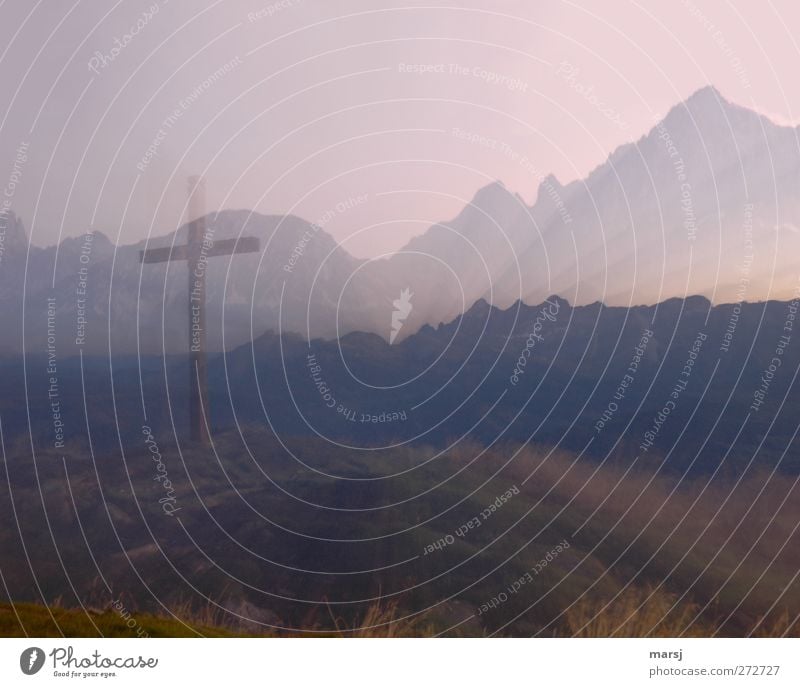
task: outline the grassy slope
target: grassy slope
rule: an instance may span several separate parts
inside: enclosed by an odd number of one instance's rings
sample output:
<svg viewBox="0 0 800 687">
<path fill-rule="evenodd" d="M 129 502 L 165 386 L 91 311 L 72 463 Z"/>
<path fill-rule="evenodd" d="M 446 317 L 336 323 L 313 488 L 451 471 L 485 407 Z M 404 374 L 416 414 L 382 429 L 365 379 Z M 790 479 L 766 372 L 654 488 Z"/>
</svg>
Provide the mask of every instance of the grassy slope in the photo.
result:
<svg viewBox="0 0 800 687">
<path fill-rule="evenodd" d="M 685 482 L 657 473 L 658 461 L 636 468 L 577 460 L 575 455 L 533 447 L 498 446 L 483 454 L 478 446 L 463 446 L 423 466 L 426 454 L 417 450 L 360 460 L 345 451 L 336 453 L 306 442 L 304 458 L 337 474 L 378 475 L 418 466 L 400 479 L 369 485 L 378 495 L 359 484 L 326 479 L 292 463 L 270 462 L 270 474 L 293 493 L 313 501 L 359 506 L 412 499 L 407 507 L 361 516 L 324 518 L 267 489 L 252 461 L 237 458 L 233 447 L 227 468 L 240 493 L 194 458 L 194 481 L 206 505 L 230 527 L 231 535 L 268 556 L 280 550 L 296 568 L 333 567 L 365 569 L 405 557 L 457 529 L 514 483 L 521 491 L 486 523 L 438 553 L 422 556 L 407 578 L 387 576 L 352 592 L 360 598 L 436 577 L 436 584 L 420 585 L 412 595 L 394 597 L 395 609 L 359 607 L 335 620 L 325 605 L 290 616 L 295 607 L 280 608 L 275 600 L 256 598 L 256 604 L 274 612 L 288 626 L 313 631 L 380 625 L 361 634 L 436 634 L 459 621 L 453 613 L 436 618 L 436 609 L 415 623 L 390 621 L 434 604 L 449 594 L 468 614 L 531 568 L 558 542 L 569 537 L 571 547 L 507 604 L 462 627 L 470 634 L 638 636 L 798 634 L 800 623 L 793 622 L 800 610 L 800 532 L 796 529 L 800 492 L 793 476 L 760 471 Z M 99 528 L 106 519 L 92 473 L 70 465 L 70 491 L 64 490 L 62 467 L 57 463 L 45 481 L 45 493 L 56 527 L 76 521 L 71 496 L 99 542 L 103 571 L 123 589 L 131 588 L 123 574 L 131 564 L 117 553 L 114 540 L 102 540 Z M 22 629 L 9 605 L 0 606 L 0 634 L 41 636 L 136 636 L 114 611 L 94 614 L 53 608 L 55 623 L 43 606 L 18 605 Z M 160 589 L 183 589 L 166 578 L 163 561 L 136 525 L 136 513 L 125 499 L 125 489 L 106 486 L 103 492 L 123 537 L 131 542 L 127 554 L 143 576 Z M 374 548 L 351 549 L 364 557 L 340 562 L 337 547 L 305 546 L 266 527 L 250 514 L 242 518 L 239 494 L 248 497 L 256 509 L 297 530 L 333 537 L 370 536 L 407 528 L 408 534 Z M 149 636 L 240 635 L 246 630 L 226 627 L 225 619 L 180 605 L 179 599 L 164 599 L 189 626 L 136 609 L 136 622 Z M 221 541 L 218 549 L 211 537 L 205 544 L 215 559 L 243 567 L 239 573 L 264 589 L 284 588 L 299 595 L 325 581 L 280 571 L 264 576 L 269 567 Z M 41 499 L 33 481 L 14 485 L 19 520 L 28 527 L 25 538 L 31 550 L 46 552 L 45 529 L 28 510 Z M 178 562 L 197 563 L 194 547 L 175 539 L 171 519 L 160 516 L 150 520 L 164 531 L 155 532 Z M 199 537 L 207 527 L 188 490 L 181 486 L 182 521 Z M 228 579 L 208 567 L 193 573 L 219 602 Z M 150 465 L 131 464 L 131 478 L 138 489 L 153 489 Z M 35 569 L 58 580 L 53 560 L 42 555 Z M 80 533 L 56 530 L 57 542 L 80 542 Z M 92 607 L 106 608 L 105 599 L 92 599 L 82 587 L 79 598 Z M 337 598 L 339 587 L 319 589 L 314 598 Z M 434 484 L 439 485 L 431 499 L 412 498 Z M 116 476 L 105 485 L 124 485 L 128 478 Z M 466 496 L 470 497 L 441 516 L 436 516 Z M 280 455 L 268 446 L 265 455 Z"/>
<path fill-rule="evenodd" d="M 69 609 L 25 603 L 12 605 L 4 602 L 0 607 L 0 636 L 7 637 L 29 636 L 34 637 L 132 637 L 143 636 L 156 637 L 227 637 L 236 635 L 222 628 L 198 626 L 173 619 L 149 615 L 137 615 L 133 627 L 118 614 L 110 610 L 103 612 L 87 612 L 81 609 Z"/>
</svg>

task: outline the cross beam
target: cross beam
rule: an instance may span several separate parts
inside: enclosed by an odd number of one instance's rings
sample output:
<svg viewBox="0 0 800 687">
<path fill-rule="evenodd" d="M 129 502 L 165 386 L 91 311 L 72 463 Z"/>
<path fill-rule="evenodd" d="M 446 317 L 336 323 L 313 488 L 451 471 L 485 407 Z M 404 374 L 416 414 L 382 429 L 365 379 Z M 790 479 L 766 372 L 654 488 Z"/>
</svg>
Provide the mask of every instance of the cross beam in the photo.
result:
<svg viewBox="0 0 800 687">
<path fill-rule="evenodd" d="M 198 177 L 189 177 L 189 214 L 196 219 L 187 225 L 188 232 L 186 244 L 161 248 L 140 250 L 140 262 L 144 264 L 186 260 L 188 267 L 188 285 L 190 382 L 189 415 L 192 440 L 205 444 L 209 443 L 208 423 L 209 411 L 207 385 L 206 328 L 205 306 L 206 302 L 206 263 L 209 258 L 228 255 L 259 252 L 261 243 L 257 237 L 244 237 L 213 241 L 213 231 L 207 231 L 204 207 L 204 181 Z"/>
</svg>

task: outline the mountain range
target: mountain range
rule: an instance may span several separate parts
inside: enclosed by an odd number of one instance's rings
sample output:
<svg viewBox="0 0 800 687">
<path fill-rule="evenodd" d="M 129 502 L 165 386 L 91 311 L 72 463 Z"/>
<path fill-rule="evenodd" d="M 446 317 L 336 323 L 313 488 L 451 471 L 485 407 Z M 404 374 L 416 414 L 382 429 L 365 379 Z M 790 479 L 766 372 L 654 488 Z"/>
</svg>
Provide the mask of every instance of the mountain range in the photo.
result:
<svg viewBox="0 0 800 687">
<path fill-rule="evenodd" d="M 269 331 L 299 333 L 304 339 L 335 338 L 358 330 L 390 339 L 394 301 L 406 290 L 412 304 L 395 339 L 398 343 L 424 326 L 451 321 L 481 299 L 504 310 L 518 300 L 533 305 L 554 294 L 576 305 L 602 302 L 607 305 L 653 304 L 676 296 L 703 295 L 716 304 L 792 298 L 798 284 L 794 257 L 800 247 L 800 141 L 797 129 L 778 125 L 761 115 L 727 101 L 713 87 L 705 87 L 674 108 L 640 140 L 622 145 L 585 178 L 562 186 L 554 176 L 542 180 L 532 207 L 498 181 L 480 190 L 456 218 L 434 225 L 387 259 L 363 260 L 351 256 L 323 229 L 295 216 L 267 216 L 245 210 L 225 210 L 205 218 L 215 240 L 254 235 L 261 240 L 262 253 L 210 260 L 208 271 L 208 344 L 211 350 L 230 350 Z M 0 270 L 0 317 L 10 325 L 0 335 L 0 355 L 44 350 L 53 334 L 61 357 L 77 353 L 180 353 L 187 346 L 186 264 L 139 264 L 141 249 L 183 243 L 189 227 L 133 245 L 114 246 L 102 232 L 64 240 L 60 245 L 42 249 L 29 244 L 21 220 L 7 212 Z M 52 322 L 43 314 L 52 309 Z"/>
</svg>

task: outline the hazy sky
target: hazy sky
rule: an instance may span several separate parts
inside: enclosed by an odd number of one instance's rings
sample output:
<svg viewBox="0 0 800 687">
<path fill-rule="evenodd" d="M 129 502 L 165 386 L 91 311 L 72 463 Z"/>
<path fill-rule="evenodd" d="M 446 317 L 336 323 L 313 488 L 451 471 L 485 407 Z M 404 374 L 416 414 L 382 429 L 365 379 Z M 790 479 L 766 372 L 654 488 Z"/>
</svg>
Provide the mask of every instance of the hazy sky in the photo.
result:
<svg viewBox="0 0 800 687">
<path fill-rule="evenodd" d="M 254 208 L 265 213 L 295 213 L 313 221 L 326 217 L 325 228 L 360 257 L 395 250 L 434 221 L 451 218 L 485 184 L 497 178 L 532 203 L 542 174 L 554 173 L 563 183 L 586 174 L 620 144 L 639 138 L 660 114 L 710 82 L 727 98 L 789 123 L 800 115 L 798 82 L 800 10 L 796 2 L 656 1 L 567 2 L 526 0 L 406 3 L 377 0 L 153 0 L 149 2 L 98 0 L 6 0 L 0 7 L 0 78 L 3 85 L 0 185 L 13 181 L 12 207 L 23 218 L 35 244 L 45 245 L 92 228 L 124 243 L 173 230 L 183 218 L 187 174 L 200 173 L 208 178 L 209 207 Z"/>
</svg>

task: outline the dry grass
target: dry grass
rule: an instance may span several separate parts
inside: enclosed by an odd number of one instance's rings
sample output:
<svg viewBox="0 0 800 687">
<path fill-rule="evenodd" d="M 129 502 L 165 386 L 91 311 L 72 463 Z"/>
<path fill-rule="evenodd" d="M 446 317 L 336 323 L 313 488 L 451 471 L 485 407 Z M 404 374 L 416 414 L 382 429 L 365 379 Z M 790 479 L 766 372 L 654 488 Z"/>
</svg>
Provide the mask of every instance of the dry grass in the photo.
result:
<svg viewBox="0 0 800 687">
<path fill-rule="evenodd" d="M 571 636 L 588 638 L 607 637 L 647 637 L 708 636 L 708 629 L 692 623 L 697 611 L 696 604 L 678 601 L 678 596 L 650 588 L 629 588 L 612 600 L 581 598 L 565 614 L 565 633 Z"/>
<path fill-rule="evenodd" d="M 760 619 L 752 633 L 753 637 L 769 638 L 796 637 L 800 635 L 800 616 L 790 614 L 788 610 L 784 609 L 781 613 L 771 619 L 767 618 Z"/>
<path fill-rule="evenodd" d="M 199 607 L 193 605 L 187 601 L 183 601 L 172 605 L 169 613 L 160 613 L 159 616 L 169 619 L 177 619 L 193 626 L 226 629 L 230 630 L 232 627 L 229 614 L 222 608 L 209 602 Z"/>
<path fill-rule="evenodd" d="M 397 601 L 386 603 L 376 602 L 367 607 L 366 611 L 357 620 L 348 622 L 345 618 L 336 614 L 330 605 L 324 606 L 330 619 L 323 623 L 316 618 L 322 607 L 313 609 L 302 626 L 293 631 L 270 631 L 266 628 L 262 629 L 255 628 L 246 634 L 254 634 L 258 636 L 284 636 L 288 637 L 307 636 L 355 637 L 365 638 L 376 637 L 386 638 L 432 636 L 433 632 L 419 615 L 409 618 L 400 618 L 400 611 Z M 210 603 L 198 608 L 188 603 L 182 603 L 170 609 L 176 617 L 193 626 L 215 628 L 245 634 L 245 631 L 238 627 L 238 621 L 232 621 L 229 614 L 218 606 Z"/>
<path fill-rule="evenodd" d="M 377 602 L 369 606 L 364 614 L 356 623 L 349 625 L 340 617 L 335 616 L 331 610 L 330 614 L 336 631 L 340 636 L 363 638 L 389 638 L 430 636 L 434 633 L 424 623 L 420 616 L 409 618 L 398 619 L 399 609 L 396 601 L 384 604 Z"/>
</svg>

